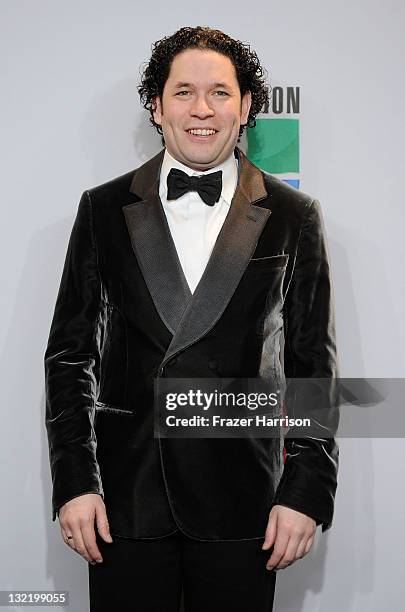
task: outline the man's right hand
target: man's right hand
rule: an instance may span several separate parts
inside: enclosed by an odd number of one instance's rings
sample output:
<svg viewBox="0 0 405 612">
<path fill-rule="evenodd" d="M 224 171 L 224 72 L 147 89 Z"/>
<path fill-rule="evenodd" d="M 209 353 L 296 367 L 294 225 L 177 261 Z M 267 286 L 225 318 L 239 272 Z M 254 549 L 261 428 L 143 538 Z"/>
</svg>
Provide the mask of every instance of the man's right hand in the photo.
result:
<svg viewBox="0 0 405 612">
<path fill-rule="evenodd" d="M 103 561 L 102 556 L 96 542 L 96 535 L 94 527 L 95 521 L 99 533 L 103 540 L 110 544 L 113 541 L 110 534 L 108 521 L 104 502 L 101 496 L 95 493 L 81 495 L 70 500 L 60 507 L 59 512 L 59 519 L 62 537 L 67 544 L 87 561 L 93 564 Z"/>
</svg>

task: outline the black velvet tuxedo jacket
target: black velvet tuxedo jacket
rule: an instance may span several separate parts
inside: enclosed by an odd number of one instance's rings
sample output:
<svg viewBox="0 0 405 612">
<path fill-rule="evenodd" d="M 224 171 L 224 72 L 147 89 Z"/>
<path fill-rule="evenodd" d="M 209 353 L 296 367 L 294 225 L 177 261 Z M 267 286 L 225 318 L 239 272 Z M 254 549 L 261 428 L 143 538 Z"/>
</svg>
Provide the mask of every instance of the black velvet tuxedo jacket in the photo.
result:
<svg viewBox="0 0 405 612">
<path fill-rule="evenodd" d="M 333 293 L 321 209 L 317 201 L 254 166 L 238 148 L 234 149 L 239 161 L 238 187 L 204 273 L 193 295 L 188 287 L 158 194 L 160 169 L 164 150 L 137 169 L 83 193 L 71 234 L 45 355 L 46 420 L 53 487 L 53 521 L 61 504 L 79 495 L 91 492 L 103 495 L 112 534 L 141 539 L 161 537 L 178 530 L 200 540 L 238 540 L 264 537 L 270 508 L 280 503 L 315 518 L 324 531 L 331 526 L 338 469 L 338 446 L 333 436 L 285 440 L 286 462 L 282 456 L 282 440 L 275 438 L 174 439 L 154 438 L 153 389 L 154 377 L 211 378 L 250 378 L 271 376 L 337 378 Z M 285 334 L 284 355 L 280 358 L 280 335 Z"/>
</svg>

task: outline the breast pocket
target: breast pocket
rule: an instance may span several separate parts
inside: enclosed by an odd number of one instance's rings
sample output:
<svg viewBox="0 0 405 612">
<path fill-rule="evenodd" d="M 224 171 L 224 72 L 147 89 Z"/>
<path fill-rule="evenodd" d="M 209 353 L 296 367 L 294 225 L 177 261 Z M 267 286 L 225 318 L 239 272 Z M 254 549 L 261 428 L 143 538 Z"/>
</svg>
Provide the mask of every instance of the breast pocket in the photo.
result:
<svg viewBox="0 0 405 612">
<path fill-rule="evenodd" d="M 281 269 L 285 269 L 288 262 L 289 254 L 279 254 L 275 255 L 267 256 L 265 257 L 251 258 L 249 262 L 247 267 L 247 271 L 260 271 L 262 272 L 268 270 Z"/>
</svg>

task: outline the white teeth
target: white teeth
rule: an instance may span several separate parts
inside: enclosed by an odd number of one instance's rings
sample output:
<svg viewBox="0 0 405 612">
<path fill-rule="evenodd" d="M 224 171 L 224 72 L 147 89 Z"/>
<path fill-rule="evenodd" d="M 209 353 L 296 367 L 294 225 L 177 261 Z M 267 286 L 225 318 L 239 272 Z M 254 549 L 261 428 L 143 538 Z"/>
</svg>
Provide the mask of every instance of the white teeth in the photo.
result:
<svg viewBox="0 0 405 612">
<path fill-rule="evenodd" d="M 215 134 L 215 130 L 199 129 L 193 129 L 188 132 L 194 135 L 206 136 L 210 135 Z"/>
</svg>

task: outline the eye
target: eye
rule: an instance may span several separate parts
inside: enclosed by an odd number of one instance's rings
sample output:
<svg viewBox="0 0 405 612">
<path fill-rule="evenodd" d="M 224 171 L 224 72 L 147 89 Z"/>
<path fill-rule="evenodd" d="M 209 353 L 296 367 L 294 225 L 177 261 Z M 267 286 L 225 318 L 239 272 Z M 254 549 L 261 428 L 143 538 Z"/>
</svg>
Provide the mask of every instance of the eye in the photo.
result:
<svg viewBox="0 0 405 612">
<path fill-rule="evenodd" d="M 187 94 L 190 92 L 187 90 L 182 90 L 178 92 L 174 95 L 179 96 L 181 96 L 183 94 Z"/>
<path fill-rule="evenodd" d="M 221 90 L 216 90 L 218 91 L 213 92 L 220 95 L 221 96 L 226 96 L 230 95 L 226 92 Z"/>
</svg>

